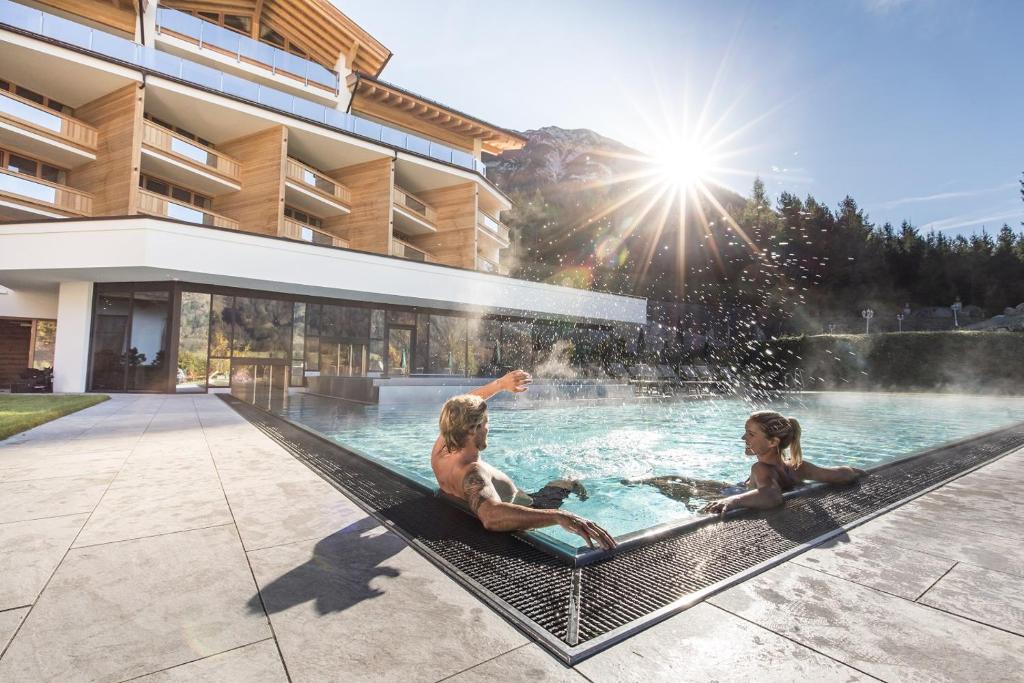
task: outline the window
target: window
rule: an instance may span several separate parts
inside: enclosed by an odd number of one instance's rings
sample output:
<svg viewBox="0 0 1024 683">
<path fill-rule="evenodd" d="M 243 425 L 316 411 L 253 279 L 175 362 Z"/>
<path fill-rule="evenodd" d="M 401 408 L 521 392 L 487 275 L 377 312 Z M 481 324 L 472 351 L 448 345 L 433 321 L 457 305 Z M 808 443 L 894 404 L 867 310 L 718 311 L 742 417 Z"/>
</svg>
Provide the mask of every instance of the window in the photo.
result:
<svg viewBox="0 0 1024 683">
<path fill-rule="evenodd" d="M 144 118 L 151 121 L 156 124 L 174 132 L 181 136 L 210 148 L 215 148 L 214 144 L 208 140 L 204 139 L 185 129 L 158 118 L 148 113 L 144 113 Z"/>
<path fill-rule="evenodd" d="M 11 92 L 20 97 L 44 106 L 59 113 L 71 113 L 71 108 L 56 100 L 47 97 L 37 92 L 16 84 L 11 83 L 7 81 L 0 80 L 0 91 L 7 92 Z"/>
<path fill-rule="evenodd" d="M 323 221 L 319 217 L 313 216 L 302 211 L 286 205 L 284 212 L 285 217 L 296 221 L 317 229 L 322 229 L 323 225 Z"/>
<path fill-rule="evenodd" d="M 212 206 L 212 200 L 208 197 L 194 192 L 186 188 L 180 187 L 163 180 L 144 175 L 140 175 L 139 185 L 148 191 L 168 197 L 180 203 L 187 204 L 209 210 Z"/>
<path fill-rule="evenodd" d="M 252 32 L 252 17 L 248 15 L 244 15 L 203 11 L 196 11 L 191 13 L 200 18 L 251 38 Z M 182 9 L 181 11 L 189 12 L 189 10 Z"/>
<path fill-rule="evenodd" d="M 0 148 L 0 167 L 27 176 L 39 178 L 46 181 L 58 184 L 66 184 L 66 171 L 53 166 Z"/>
<path fill-rule="evenodd" d="M 316 61 L 309 55 L 309 51 L 295 42 L 287 38 L 277 31 L 265 24 L 260 24 L 260 40 L 264 42 L 289 52 L 305 59 Z M 328 64 L 326 68 L 332 68 Z"/>
</svg>

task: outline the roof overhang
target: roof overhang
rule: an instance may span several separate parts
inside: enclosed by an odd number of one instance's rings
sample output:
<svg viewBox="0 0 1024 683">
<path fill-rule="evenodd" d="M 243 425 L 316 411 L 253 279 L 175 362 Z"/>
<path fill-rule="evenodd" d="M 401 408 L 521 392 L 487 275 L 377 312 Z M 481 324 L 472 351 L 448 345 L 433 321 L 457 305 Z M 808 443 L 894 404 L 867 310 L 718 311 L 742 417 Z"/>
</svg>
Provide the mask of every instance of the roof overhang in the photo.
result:
<svg viewBox="0 0 1024 683">
<path fill-rule="evenodd" d="M 348 76 L 348 86 L 352 90 L 353 108 L 358 109 L 362 103 L 372 103 L 378 106 L 392 109 L 430 125 L 436 126 L 457 135 L 472 139 L 481 138 L 483 151 L 493 154 L 499 154 L 504 151 L 520 149 L 527 143 L 526 139 L 518 134 L 450 108 L 411 92 L 360 73 Z"/>
<path fill-rule="evenodd" d="M 568 320 L 594 324 L 646 323 L 646 300 L 534 282 L 362 252 L 152 218 L 132 217 L 0 224 L 0 284 L 16 290 L 53 291 L 63 281 L 117 282 L 132 281 L 182 281 L 301 295 L 492 314 Z"/>
</svg>

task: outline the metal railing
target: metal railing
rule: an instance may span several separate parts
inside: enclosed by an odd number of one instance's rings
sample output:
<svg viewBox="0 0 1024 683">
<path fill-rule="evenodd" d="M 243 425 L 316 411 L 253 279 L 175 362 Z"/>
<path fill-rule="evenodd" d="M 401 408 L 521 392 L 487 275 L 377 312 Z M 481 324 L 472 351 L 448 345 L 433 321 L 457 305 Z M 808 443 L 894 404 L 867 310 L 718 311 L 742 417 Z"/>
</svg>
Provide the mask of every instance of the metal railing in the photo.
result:
<svg viewBox="0 0 1024 683">
<path fill-rule="evenodd" d="M 146 190 L 138 189 L 138 210 L 145 214 L 165 217 L 201 225 L 205 225 L 238 230 L 240 226 L 237 221 L 196 206 L 183 203 L 166 196 Z"/>
<path fill-rule="evenodd" d="M 236 160 L 153 122 L 148 120 L 144 120 L 143 133 L 143 143 L 157 149 L 205 167 L 234 182 L 240 182 L 240 163 Z"/>
<path fill-rule="evenodd" d="M 279 48 L 178 10 L 162 7 L 157 10 L 156 27 L 159 33 L 169 32 L 195 43 L 200 49 L 211 48 L 241 62 L 249 63 L 268 69 L 271 73 L 285 76 L 309 85 L 314 85 L 338 94 L 341 81 L 337 73 L 313 61 L 293 54 Z"/>
<path fill-rule="evenodd" d="M 24 175 L 4 169 L 0 169 L 0 195 L 8 196 L 16 201 L 20 200 L 53 208 L 63 212 L 80 216 L 91 216 L 93 198 L 91 194 L 63 185 Z"/>
<path fill-rule="evenodd" d="M 330 197 L 337 202 L 347 205 L 351 204 L 351 194 L 348 188 L 317 171 L 311 167 L 289 156 L 286 167 L 286 178 L 296 181 Z"/>
<path fill-rule="evenodd" d="M 28 125 L 50 137 L 58 138 L 63 142 L 67 142 L 91 152 L 97 151 L 98 133 L 96 129 L 68 115 L 55 111 L 9 92 L 0 91 L 0 117 Z"/>
<path fill-rule="evenodd" d="M 103 58 L 135 66 L 146 71 L 180 80 L 199 87 L 257 104 L 337 131 L 351 134 L 426 157 L 485 174 L 485 165 L 469 153 L 351 114 L 344 112 L 196 63 L 66 19 L 7 0 L 0 0 L 0 24 L 96 54 Z"/>
</svg>

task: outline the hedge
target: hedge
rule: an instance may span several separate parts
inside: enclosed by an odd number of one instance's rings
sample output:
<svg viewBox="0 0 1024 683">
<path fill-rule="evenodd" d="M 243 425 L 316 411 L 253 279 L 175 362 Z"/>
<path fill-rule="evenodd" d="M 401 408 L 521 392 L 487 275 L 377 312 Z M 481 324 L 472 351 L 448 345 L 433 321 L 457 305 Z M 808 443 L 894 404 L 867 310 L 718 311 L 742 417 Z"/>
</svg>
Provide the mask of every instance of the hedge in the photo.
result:
<svg viewBox="0 0 1024 683">
<path fill-rule="evenodd" d="M 939 332 L 912 332 L 865 335 L 823 335 L 784 337 L 766 342 L 764 347 L 750 356 L 751 365 L 762 367 L 779 379 L 801 370 L 803 387 L 807 389 L 863 389 L 901 391 L 921 390 L 978 393 L 1001 393 L 1024 394 L 1024 333 L 943 331 Z"/>
</svg>

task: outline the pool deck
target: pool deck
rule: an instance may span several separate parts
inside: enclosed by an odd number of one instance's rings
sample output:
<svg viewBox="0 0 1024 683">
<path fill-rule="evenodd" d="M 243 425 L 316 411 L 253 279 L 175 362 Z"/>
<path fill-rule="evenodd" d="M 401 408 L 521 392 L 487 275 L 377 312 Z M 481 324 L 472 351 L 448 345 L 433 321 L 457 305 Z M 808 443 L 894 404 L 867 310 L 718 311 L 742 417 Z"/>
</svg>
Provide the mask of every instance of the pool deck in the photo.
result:
<svg viewBox="0 0 1024 683">
<path fill-rule="evenodd" d="M 128 680 L 295 681 L 343 680 L 418 681 L 886 680 L 1017 681 L 1024 666 L 1024 531 L 1024 448 L 703 602 L 569 669 L 560 664 L 213 395 L 179 396 L 114 395 L 111 400 L 0 443 L 0 681 Z"/>
</svg>

